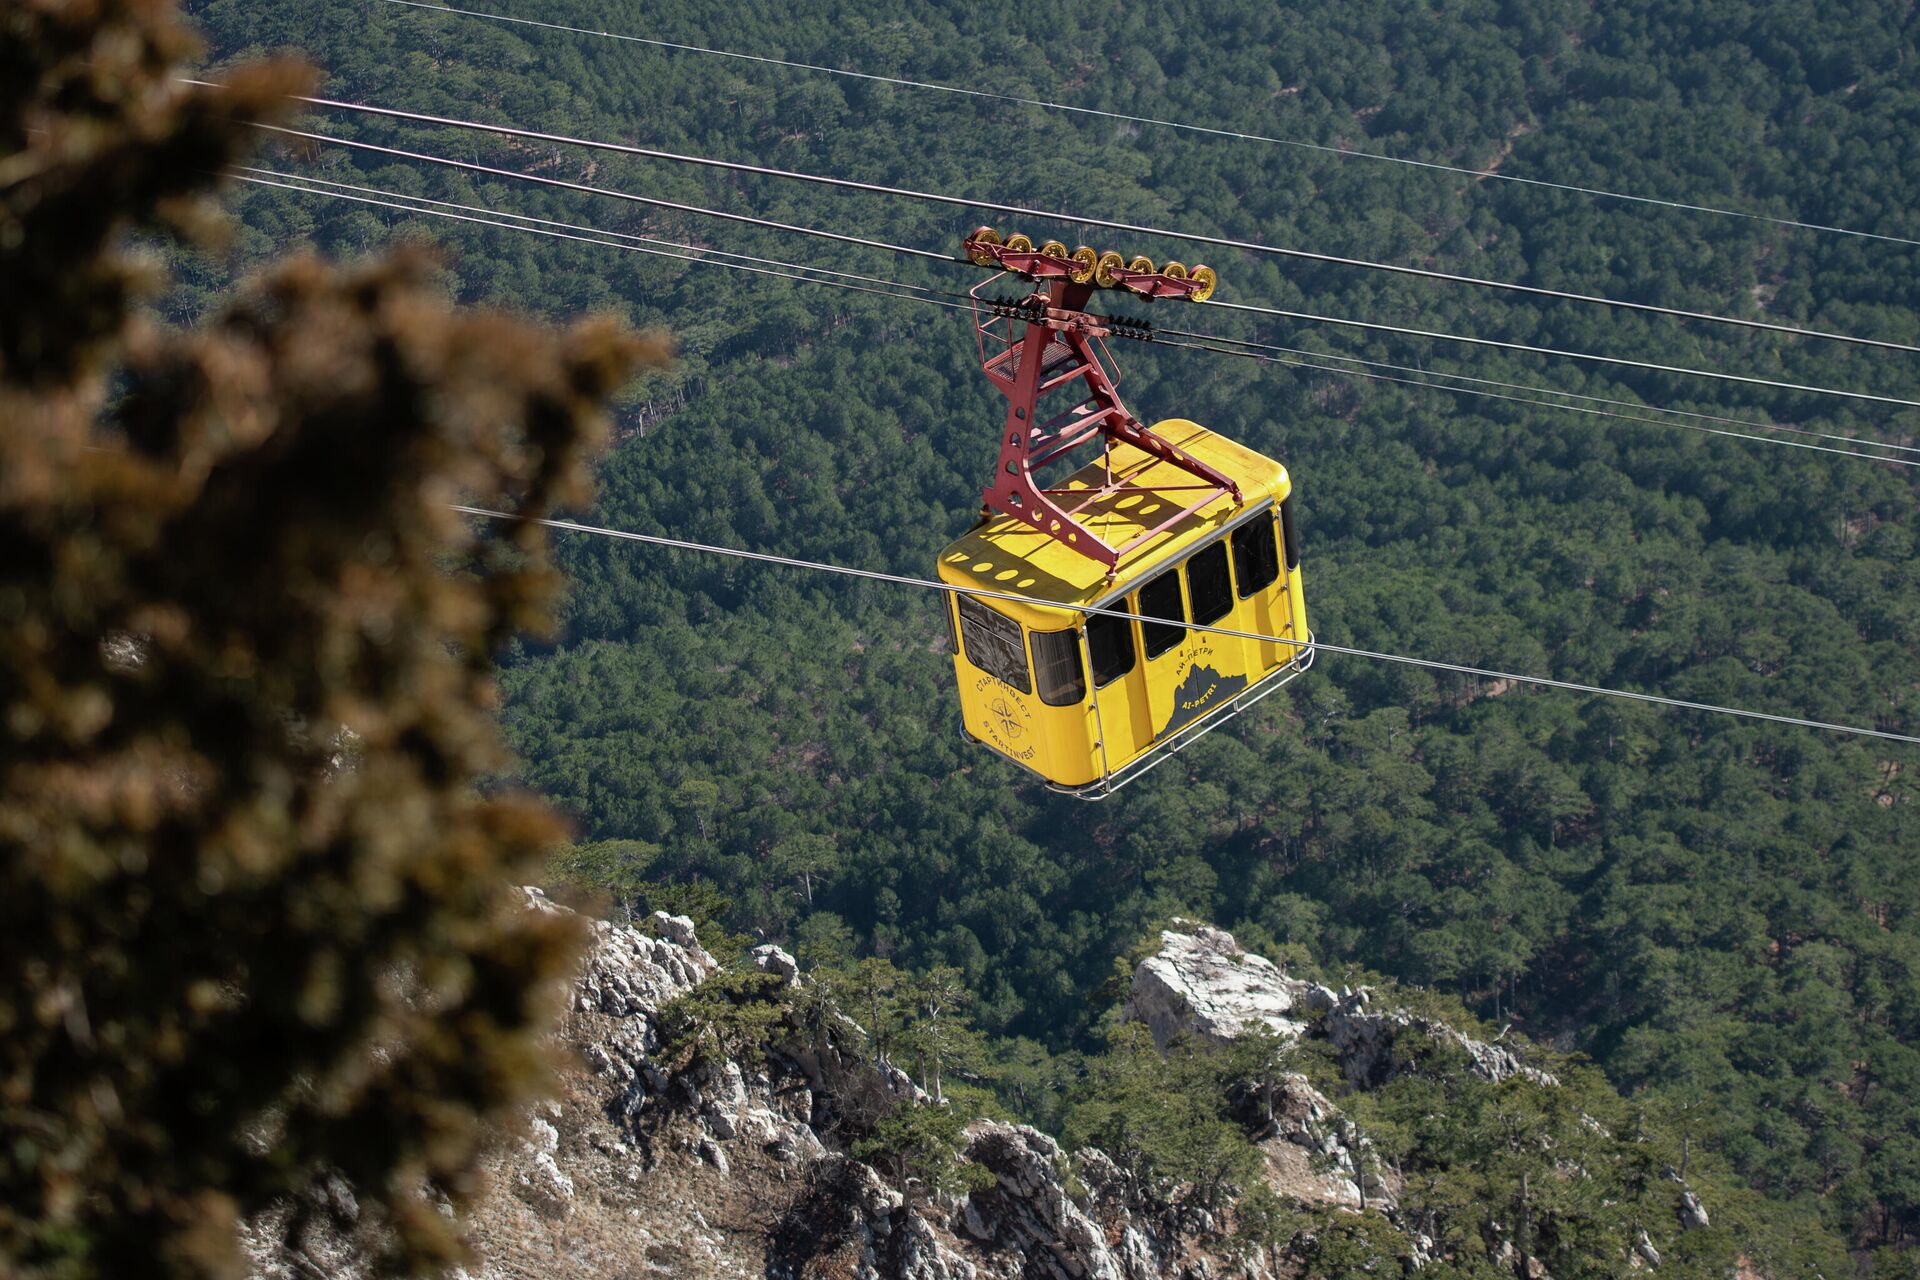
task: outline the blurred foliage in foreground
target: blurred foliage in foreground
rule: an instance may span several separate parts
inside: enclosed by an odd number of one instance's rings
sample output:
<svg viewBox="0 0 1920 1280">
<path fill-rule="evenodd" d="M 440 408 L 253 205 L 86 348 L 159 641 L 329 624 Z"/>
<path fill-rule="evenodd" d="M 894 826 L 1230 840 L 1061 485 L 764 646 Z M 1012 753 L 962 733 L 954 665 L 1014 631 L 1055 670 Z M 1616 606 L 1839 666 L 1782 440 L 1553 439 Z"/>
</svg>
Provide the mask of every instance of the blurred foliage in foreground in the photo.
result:
<svg viewBox="0 0 1920 1280">
<path fill-rule="evenodd" d="M 345 273 L 300 256 L 256 279 L 197 331 L 162 333 L 131 316 L 161 280 L 123 245 L 127 231 L 211 231 L 212 174 L 251 148 L 250 121 L 274 116 L 311 78 L 295 64 L 258 65 L 212 92 L 172 80 L 197 47 L 166 4 L 36 2 L 8 7 L 0 79 L 0 583 L 0 1273 L 61 1278 L 228 1275 L 237 1268 L 236 1220 L 281 1202 L 297 1232 L 344 1176 L 396 1272 L 458 1256 L 457 1228 L 439 1207 L 460 1200 L 486 1129 L 547 1077 L 539 1038 L 575 940 L 556 916 L 510 909 L 512 877 L 556 839 L 558 821 L 534 799 L 478 796 L 471 780 L 500 764 L 490 657 L 510 633 L 543 625 L 555 582 L 534 525 L 485 541 L 442 505 L 458 495 L 537 510 L 584 496 L 584 461 L 603 430 L 602 403 L 655 348 L 604 322 L 556 334 L 498 315 L 453 310 L 430 286 L 427 261 L 407 254 Z"/>
</svg>

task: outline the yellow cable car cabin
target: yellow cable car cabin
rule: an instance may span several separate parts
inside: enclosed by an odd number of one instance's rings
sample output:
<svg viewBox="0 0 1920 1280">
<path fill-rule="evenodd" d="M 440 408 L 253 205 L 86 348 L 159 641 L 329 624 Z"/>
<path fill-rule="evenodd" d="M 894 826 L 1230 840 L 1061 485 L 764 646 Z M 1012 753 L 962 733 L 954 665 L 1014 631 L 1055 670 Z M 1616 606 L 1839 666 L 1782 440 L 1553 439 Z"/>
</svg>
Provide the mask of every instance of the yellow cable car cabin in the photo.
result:
<svg viewBox="0 0 1920 1280">
<path fill-rule="evenodd" d="M 1307 668 L 1314 655 L 1304 607 L 1288 474 L 1279 463 L 1182 418 L 1146 427 L 1121 402 L 1105 338 L 1150 336 L 1147 323 L 1085 310 L 1095 288 L 1152 298 L 1206 301 L 1218 283 L 1212 268 L 1075 248 L 979 227 L 962 242 L 970 261 L 1000 273 L 971 291 L 981 370 L 1007 400 L 996 467 L 983 496 L 983 520 L 941 553 L 937 573 L 954 591 L 947 598 L 964 732 L 1069 795 L 1102 798 Z M 1011 276 L 1040 286 L 1024 299 L 983 296 L 983 290 Z M 1223 635 L 1195 628 L 1216 628 L 1256 637 Z"/>
<path fill-rule="evenodd" d="M 1235 483 L 1240 500 L 1225 492 L 1167 525 L 1193 487 L 1190 471 L 1120 441 L 1048 493 L 1093 495 L 1076 517 L 1110 546 L 1140 548 L 1109 568 L 1016 514 L 992 514 L 940 553 L 938 575 L 948 585 L 1027 598 L 1035 604 L 952 592 L 947 599 L 965 733 L 1064 792 L 1092 800 L 1103 797 L 1306 669 L 1312 660 L 1287 471 L 1281 464 L 1189 421 L 1175 418 L 1155 424 L 1151 432 Z M 1278 637 L 1282 644 L 1195 632 L 1194 624 Z M 1122 610 L 1131 617 L 1088 614 L 1087 609 Z"/>
</svg>

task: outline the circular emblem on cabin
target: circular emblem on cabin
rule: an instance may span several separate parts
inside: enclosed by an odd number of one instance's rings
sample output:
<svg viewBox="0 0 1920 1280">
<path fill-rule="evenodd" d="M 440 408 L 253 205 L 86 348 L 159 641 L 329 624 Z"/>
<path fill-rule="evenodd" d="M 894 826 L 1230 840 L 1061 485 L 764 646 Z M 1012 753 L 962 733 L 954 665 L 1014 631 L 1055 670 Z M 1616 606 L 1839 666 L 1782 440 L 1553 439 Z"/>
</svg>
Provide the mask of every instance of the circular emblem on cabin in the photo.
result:
<svg viewBox="0 0 1920 1280">
<path fill-rule="evenodd" d="M 1023 762 L 1034 760 L 1038 750 L 1038 742 L 1021 744 L 1028 735 L 1030 709 L 1018 690 L 1007 685 L 996 677 L 984 674 L 975 682 L 974 689 L 979 698 L 968 713 L 969 721 L 984 740 L 1010 758 Z"/>
</svg>

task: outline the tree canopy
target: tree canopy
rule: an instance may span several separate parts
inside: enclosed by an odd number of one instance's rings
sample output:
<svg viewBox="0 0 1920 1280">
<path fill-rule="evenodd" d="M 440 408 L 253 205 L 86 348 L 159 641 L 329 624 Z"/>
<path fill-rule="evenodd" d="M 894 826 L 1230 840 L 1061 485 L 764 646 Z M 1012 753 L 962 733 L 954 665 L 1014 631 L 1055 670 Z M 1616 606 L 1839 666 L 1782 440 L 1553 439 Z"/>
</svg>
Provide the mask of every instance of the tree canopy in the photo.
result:
<svg viewBox="0 0 1920 1280">
<path fill-rule="evenodd" d="M 1047 794 L 956 738 L 943 627 L 928 597 L 570 536 L 560 631 L 507 647 L 501 719 L 522 780 L 573 814 L 582 840 L 644 842 L 649 882 L 716 886 L 734 930 L 966 977 L 977 1022 L 1017 1060 L 1020 1097 L 1058 1100 L 1048 1057 L 1101 1052 L 1111 964 L 1154 922 L 1176 912 L 1216 919 L 1256 949 L 1436 987 L 1540 1040 L 1589 1053 L 1615 1085 L 1681 1116 L 1693 1142 L 1785 1212 L 1817 1216 L 1832 1246 L 1897 1247 L 1920 1225 L 1911 1164 L 1920 911 L 1910 866 L 1916 756 L 1911 748 L 1328 658 L 1308 678 L 1095 811 Z M 1877 239 L 1086 117 L 382 5 L 350 10 L 209 0 L 210 66 L 287 45 L 308 51 L 338 94 L 384 104 L 1753 318 L 1920 341 L 1914 27 L 1897 4 L 1776 3 L 1135 5 L 1066 31 L 1052 9 L 913 5 L 818 12 L 616 2 L 540 15 L 593 28 L 849 67 L 1876 233 Z M 1137 413 L 1193 418 L 1285 460 L 1296 482 L 1310 619 L 1328 641 L 1914 733 L 1920 659 L 1914 468 L 1132 343 L 1118 353 Z M 591 517 L 610 525 L 918 575 L 974 515 L 998 417 L 962 317 L 923 306 L 262 188 L 237 198 L 242 227 L 230 253 L 185 258 L 163 314 L 182 320 L 216 306 L 233 268 L 292 243 L 343 252 L 432 238 L 452 250 L 440 285 L 463 302 L 527 301 L 558 315 L 603 306 L 680 332 L 685 358 L 627 393 Z M 1219 257 L 1220 298 L 1920 399 L 1911 358 L 1272 257 Z M 1914 446 L 1913 411 L 1188 307 L 1179 322 L 1282 345 Z M 318 127 L 376 142 L 947 251 L 976 219 L 963 211 L 329 112 Z M 271 161 L 279 170 L 945 287 L 972 281 L 936 268 L 396 158 L 314 145 Z M 1190 244 L 1112 236 L 1116 249 L 1192 261 Z M 1038 239 L 1077 231 L 999 220 Z"/>
</svg>

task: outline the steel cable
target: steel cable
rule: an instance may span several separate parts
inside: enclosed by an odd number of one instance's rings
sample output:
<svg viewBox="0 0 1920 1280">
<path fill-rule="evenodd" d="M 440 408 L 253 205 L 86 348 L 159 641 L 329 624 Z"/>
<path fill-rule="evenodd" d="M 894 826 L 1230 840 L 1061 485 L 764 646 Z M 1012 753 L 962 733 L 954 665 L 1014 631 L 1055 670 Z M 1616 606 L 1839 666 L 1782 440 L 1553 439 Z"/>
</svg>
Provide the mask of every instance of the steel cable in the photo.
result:
<svg viewBox="0 0 1920 1280">
<path fill-rule="evenodd" d="M 1157 345 L 1186 348 L 1328 373 L 1538 406 L 1656 426 L 1669 426 L 1697 432 L 1819 452 L 1906 467 L 1920 467 L 1920 460 L 1912 460 L 1811 443 L 1672 421 L 1577 404 L 1440 383 L 1426 378 L 1411 378 L 1316 363 L 1311 359 L 1297 359 L 1205 343 L 1163 339 L 1157 334 L 1151 339 Z M 1483 379 L 1471 380 L 1561 396 L 1576 395 L 1551 388 L 1535 388 Z M 1305 353 L 1322 359 L 1351 360 L 1356 358 Z M 1648 405 L 1648 409 L 1670 414 L 1682 412 Z M 1462 376 L 1435 372 L 1430 377 L 1453 377 Z M 1606 403 L 1631 404 L 1620 400 Z"/>
<path fill-rule="evenodd" d="M 1152 333 L 1156 343 L 1169 338 L 1231 344 L 1259 351 L 1340 362 L 1512 390 L 1535 392 L 1628 409 L 1636 409 L 1732 427 L 1748 427 L 1755 431 L 1798 435 L 1905 453 L 1920 454 L 1920 448 L 1782 424 L 1769 423 L 1574 392 L 1556 388 L 1532 386 L 1476 376 L 1267 343 L 1225 335 L 1211 334 L 1156 327 Z M 1739 431 L 1712 431 L 1717 434 L 1771 443 L 1793 444 Z M 1222 354 L 1252 354 L 1239 352 L 1223 350 Z M 1900 459 L 1885 458 L 1909 466 Z M 1852 455 L 1877 458 L 1871 454 Z"/>
<path fill-rule="evenodd" d="M 953 255 L 862 237 L 606 188 L 435 155 L 283 126 L 256 124 L 256 129 L 367 152 L 378 153 L 625 201 L 765 228 L 945 262 L 957 261 Z"/>
<path fill-rule="evenodd" d="M 1336 317 L 1253 304 L 1234 303 L 1211 298 L 1200 305 L 1297 320 L 1503 349 L 1559 358 L 1574 359 L 1799 392 L 1889 404 L 1905 408 L 1920 408 L 1920 401 L 1849 390 L 1660 363 L 1496 339 L 1491 339 L 1375 322 Z"/>
<path fill-rule="evenodd" d="M 974 310 L 974 303 L 965 296 L 865 275 L 714 250 L 463 204 L 244 166 L 236 176 L 241 181 L 507 230 L 522 231 L 686 261 L 726 267 L 802 282 L 834 286 L 886 297 L 897 297 L 957 310 Z M 1672 426 L 1760 443 L 1792 447 L 1903 466 L 1920 465 L 1915 461 L 1756 434 L 1745 433 L 1537 398 L 1553 395 L 1680 417 L 1689 417 L 1759 427 L 1766 425 L 1534 386 L 1388 364 L 1356 357 L 1321 353 L 1181 330 L 1161 330 L 1140 334 L 1118 334 L 1161 345 L 1250 358 L 1274 364 L 1588 414 L 1656 426 Z M 1334 360 L 1425 375 L 1417 379 L 1320 364 L 1317 360 Z M 1534 394 L 1514 395 L 1430 381 L 1436 376 Z M 601 238 L 618 237 L 664 247 L 652 248 Z M 1879 442 L 1808 433 L 1873 446 Z M 1306 359 L 1292 359 L 1262 352 L 1286 352 Z M 1879 445 L 1884 448 L 1920 452 L 1900 445 Z M 392 198 L 381 199 L 349 192 L 368 192 Z M 1234 349 L 1221 343 L 1231 343 L 1257 350 Z M 728 258 L 738 258 L 761 266 L 743 265 Z M 272 181 L 259 173 L 293 181 Z"/>
<path fill-rule="evenodd" d="M 957 310 L 971 310 L 967 305 L 928 296 L 901 294 L 896 291 L 797 273 L 811 268 L 796 265 L 796 271 L 784 271 L 702 255 L 702 251 L 685 246 L 690 252 L 679 253 L 600 237 L 612 234 L 575 227 L 574 232 L 586 230 L 588 234 L 578 234 L 408 204 L 344 192 L 297 185 L 238 173 L 235 180 L 261 186 L 277 188 L 508 230 L 513 230 L 704 265 L 711 265 L 796 281 L 824 285 L 887 297 L 903 297 Z"/>
<path fill-rule="evenodd" d="M 1288 646 L 1295 651 L 1302 649 L 1592 695 L 1625 699 L 1680 709 L 1745 718 L 1831 732 L 1920 745 L 1920 736 L 1554 679 L 1339 645 L 1319 640 L 1305 641 L 1208 625 L 1186 624 L 1192 632 Z M 1129 619 L 1137 616 L 1124 610 L 1070 605 L 981 588 L 961 587 L 937 581 L 798 558 L 583 524 L 575 521 L 521 515 L 461 504 L 448 504 L 456 512 L 495 520 L 529 521 L 557 530 L 588 534 L 670 548 L 888 583 L 912 588 L 1086 614 Z"/>
<path fill-rule="evenodd" d="M 281 126 L 259 125 L 262 129 L 307 140 L 574 191 L 876 249 L 959 265 L 965 260 L 929 250 L 734 213 L 447 157 Z M 1272 316 L 1506 349 L 1559 358 L 1577 359 L 1707 379 L 1765 386 L 1776 389 L 1893 404 L 1902 407 L 1920 407 L 1920 401 L 1680 366 L 1670 366 L 1626 358 L 1406 327 L 1212 299 L 1203 305 Z"/>
<path fill-rule="evenodd" d="M 1920 353 L 1920 346 L 1886 340 L 1568 291 L 1242 240 L 1043 210 L 985 199 L 976 199 L 637 146 L 321 97 L 296 95 L 294 99 L 319 107 L 605 151 L 645 158 L 969 208 L 990 210 L 1285 257 L 1374 270 L 1563 300 L 1913 353 Z M 187 79 L 183 82 L 215 88 L 212 82 Z"/>
<path fill-rule="evenodd" d="M 244 165 L 234 166 L 235 174 L 250 174 L 410 201 L 419 204 L 493 215 L 499 217 L 686 251 L 714 258 L 731 259 L 791 270 L 799 270 L 929 295 L 956 296 L 915 284 L 811 265 L 794 263 L 601 228 L 590 228 L 506 210 L 492 209 L 309 176 Z"/>
<path fill-rule="evenodd" d="M 713 56 L 903 87 L 908 87 L 1143 125 L 1168 128 L 1227 139 L 1284 146 L 1341 157 L 1391 163 L 1482 180 L 1494 180 L 1673 209 L 1756 221 L 1791 228 L 1920 246 L 1920 240 L 1702 204 L 1528 177 L 1495 170 L 1484 170 L 1203 125 L 1181 122 L 913 79 L 871 73 L 588 28 L 412 0 L 386 0 L 408 7 L 645 45 L 673 51 Z"/>
</svg>

